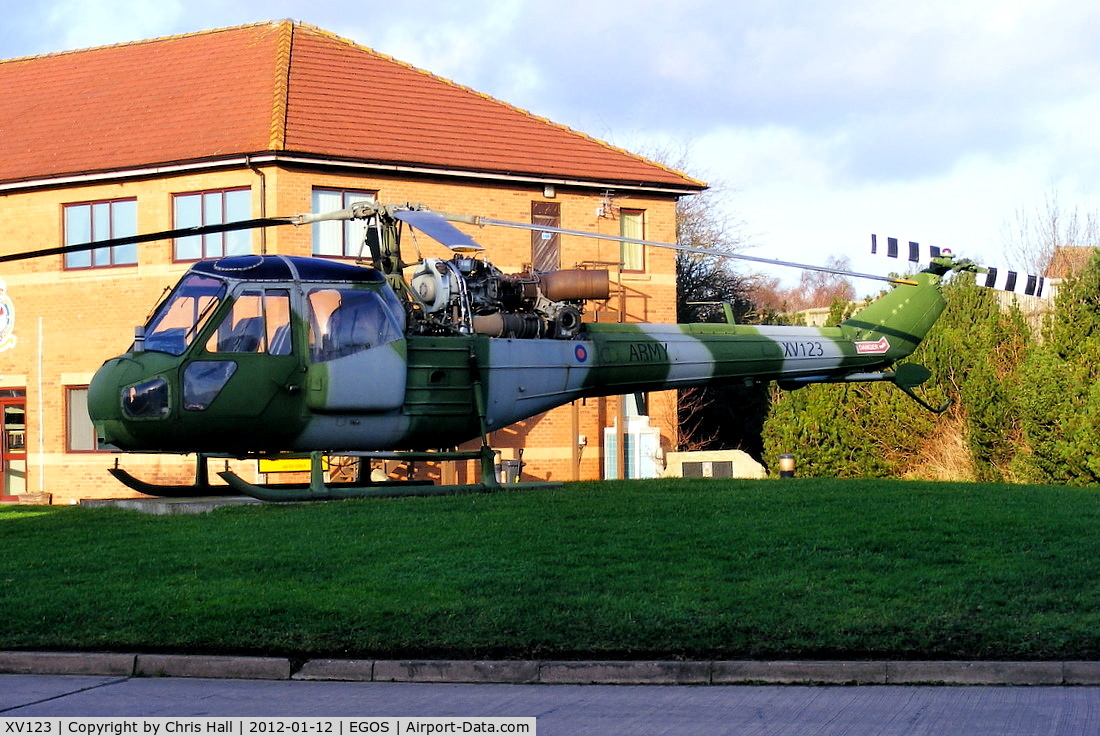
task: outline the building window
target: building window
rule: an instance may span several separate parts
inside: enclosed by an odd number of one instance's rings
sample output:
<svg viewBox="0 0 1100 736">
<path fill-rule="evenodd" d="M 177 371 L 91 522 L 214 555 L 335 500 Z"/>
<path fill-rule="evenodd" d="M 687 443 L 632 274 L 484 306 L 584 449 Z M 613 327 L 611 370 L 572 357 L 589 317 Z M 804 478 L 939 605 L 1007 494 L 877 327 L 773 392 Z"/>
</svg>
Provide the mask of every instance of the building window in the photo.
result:
<svg viewBox="0 0 1100 736">
<path fill-rule="evenodd" d="M 134 236 L 137 230 L 137 199 L 113 200 L 64 205 L 64 242 L 66 246 L 83 244 L 115 238 Z M 137 244 L 129 244 L 65 254 L 64 268 L 75 269 L 137 264 Z"/>
<path fill-rule="evenodd" d="M 313 223 L 313 254 L 319 256 L 355 258 L 360 256 L 367 224 L 366 220 L 347 220 L 345 221 L 326 221 Z M 377 193 L 361 190 L 313 189 L 312 210 L 316 214 L 344 209 L 357 202 L 374 201 Z"/>
<path fill-rule="evenodd" d="M 251 216 L 251 192 L 249 188 L 241 188 L 180 194 L 174 196 L 174 221 L 176 229 L 220 224 L 248 220 Z M 182 237 L 175 240 L 174 258 L 178 261 L 188 261 L 250 254 L 252 247 L 252 237 L 250 229 L 228 232 Z"/>
<path fill-rule="evenodd" d="M 640 243 L 630 243 L 622 242 L 620 254 L 622 271 L 641 272 L 645 270 L 645 246 Z M 644 239 L 644 210 L 635 210 L 621 209 L 620 214 L 620 235 L 627 238 Z"/>
<path fill-rule="evenodd" d="M 107 443 L 99 437 L 89 416 L 87 404 L 88 387 L 71 387 L 66 389 L 67 425 L 67 447 L 69 452 L 85 452 L 108 451 L 118 449 Z"/>
<path fill-rule="evenodd" d="M 560 233 L 533 230 L 531 243 L 532 257 L 532 269 L 538 272 L 547 272 L 559 270 L 561 266 L 560 245 Z M 531 224 L 557 228 L 561 228 L 560 204 L 556 202 L 532 201 L 531 206 Z"/>
</svg>

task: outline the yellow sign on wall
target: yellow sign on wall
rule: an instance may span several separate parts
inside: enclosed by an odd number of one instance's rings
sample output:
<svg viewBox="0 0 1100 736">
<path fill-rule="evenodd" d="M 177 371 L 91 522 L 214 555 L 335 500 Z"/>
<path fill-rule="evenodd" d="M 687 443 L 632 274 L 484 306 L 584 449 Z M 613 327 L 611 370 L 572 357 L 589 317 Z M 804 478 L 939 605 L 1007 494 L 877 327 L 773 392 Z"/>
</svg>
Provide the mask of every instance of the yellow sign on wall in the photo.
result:
<svg viewBox="0 0 1100 736">
<path fill-rule="evenodd" d="M 311 461 L 309 457 L 293 457 L 291 458 L 263 458 L 259 460 L 259 472 L 266 473 L 307 472 L 311 471 Z M 328 471 L 329 460 L 328 456 L 322 456 L 322 470 Z"/>
</svg>

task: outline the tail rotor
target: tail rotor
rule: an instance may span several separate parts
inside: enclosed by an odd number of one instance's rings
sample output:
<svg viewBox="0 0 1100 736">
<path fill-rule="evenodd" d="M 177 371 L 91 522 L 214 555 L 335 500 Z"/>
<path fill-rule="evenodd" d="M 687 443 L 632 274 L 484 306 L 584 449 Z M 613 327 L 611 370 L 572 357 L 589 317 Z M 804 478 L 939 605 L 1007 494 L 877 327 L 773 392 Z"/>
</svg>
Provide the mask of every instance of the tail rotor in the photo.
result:
<svg viewBox="0 0 1100 736">
<path fill-rule="evenodd" d="M 876 234 L 871 235 L 871 254 L 907 261 L 916 264 L 928 264 L 955 271 L 970 271 L 975 273 L 975 278 L 978 285 L 1003 291 L 1042 298 L 1047 296 L 1048 288 L 1047 280 L 1041 276 L 1023 273 L 1012 270 L 977 265 L 968 260 L 956 258 L 950 249 L 936 246 L 923 246 L 914 241 L 908 241 L 904 246 L 895 237 L 886 237 L 884 245 Z"/>
</svg>

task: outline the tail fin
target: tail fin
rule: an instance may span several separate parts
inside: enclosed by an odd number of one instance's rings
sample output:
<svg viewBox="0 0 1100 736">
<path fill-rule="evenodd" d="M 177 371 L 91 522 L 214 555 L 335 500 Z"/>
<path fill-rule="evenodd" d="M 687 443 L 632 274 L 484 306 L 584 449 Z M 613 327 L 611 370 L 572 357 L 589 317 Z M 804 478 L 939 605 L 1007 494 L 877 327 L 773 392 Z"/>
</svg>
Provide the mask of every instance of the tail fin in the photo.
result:
<svg viewBox="0 0 1100 736">
<path fill-rule="evenodd" d="M 944 272 L 934 265 L 914 277 L 915 285 L 899 285 L 839 325 L 846 336 L 857 344 L 881 344 L 885 339 L 884 363 L 892 363 L 911 354 L 928 333 L 943 311 L 945 302 L 939 287 Z"/>
</svg>

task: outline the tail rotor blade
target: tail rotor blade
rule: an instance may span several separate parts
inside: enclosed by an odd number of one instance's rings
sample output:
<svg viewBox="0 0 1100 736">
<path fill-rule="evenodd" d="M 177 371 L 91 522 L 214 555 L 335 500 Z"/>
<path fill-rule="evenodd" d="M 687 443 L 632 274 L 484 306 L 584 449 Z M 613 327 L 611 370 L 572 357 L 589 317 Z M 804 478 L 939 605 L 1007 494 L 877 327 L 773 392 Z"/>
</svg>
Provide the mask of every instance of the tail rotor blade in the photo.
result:
<svg viewBox="0 0 1100 736">
<path fill-rule="evenodd" d="M 906 245 L 900 244 L 898 239 L 893 237 L 886 238 L 886 244 L 885 248 L 880 247 L 877 235 L 872 234 L 871 251 L 872 255 L 880 255 L 890 258 L 907 261 L 913 263 L 928 263 L 931 259 L 940 257 L 942 253 L 941 248 L 934 246 L 921 246 L 918 242 L 908 241 Z"/>
<path fill-rule="evenodd" d="M 959 260 L 955 269 L 972 271 L 977 274 L 976 281 L 979 285 L 1004 291 L 1043 298 L 1046 285 L 1046 281 L 1044 277 L 991 267 L 978 266 L 968 261 Z M 928 263 L 935 259 L 953 256 L 951 251 L 934 246 L 922 246 L 913 241 L 908 241 L 907 246 L 900 245 L 897 238 L 891 237 L 886 238 L 886 247 L 882 248 L 879 237 L 872 233 L 871 240 L 871 253 L 914 263 Z"/>
</svg>

